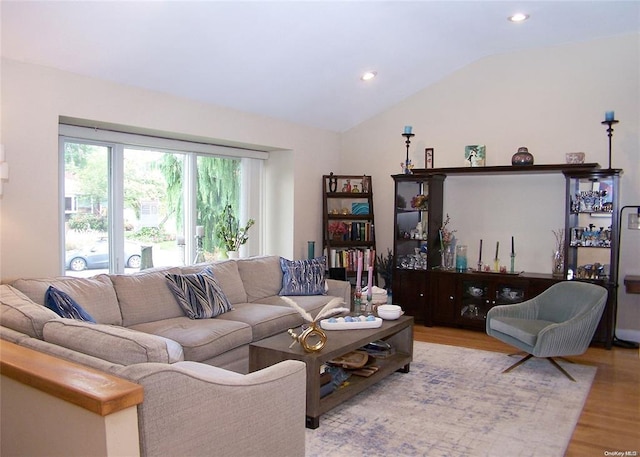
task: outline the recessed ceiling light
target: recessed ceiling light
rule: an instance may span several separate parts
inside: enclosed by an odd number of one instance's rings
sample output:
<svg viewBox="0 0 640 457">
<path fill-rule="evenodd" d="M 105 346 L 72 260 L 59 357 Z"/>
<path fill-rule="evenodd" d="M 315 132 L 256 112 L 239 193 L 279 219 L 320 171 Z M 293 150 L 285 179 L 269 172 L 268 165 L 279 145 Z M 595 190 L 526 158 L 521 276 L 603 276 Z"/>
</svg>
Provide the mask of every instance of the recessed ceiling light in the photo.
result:
<svg viewBox="0 0 640 457">
<path fill-rule="evenodd" d="M 377 72 L 371 71 L 367 71 L 369 72 L 365 72 L 361 77 L 361 80 L 364 81 L 368 81 L 376 77 L 377 76 Z"/>
<path fill-rule="evenodd" d="M 529 17 L 529 15 L 524 13 L 516 13 L 511 16 L 508 17 L 509 21 L 514 22 L 522 22 L 528 19 Z"/>
</svg>

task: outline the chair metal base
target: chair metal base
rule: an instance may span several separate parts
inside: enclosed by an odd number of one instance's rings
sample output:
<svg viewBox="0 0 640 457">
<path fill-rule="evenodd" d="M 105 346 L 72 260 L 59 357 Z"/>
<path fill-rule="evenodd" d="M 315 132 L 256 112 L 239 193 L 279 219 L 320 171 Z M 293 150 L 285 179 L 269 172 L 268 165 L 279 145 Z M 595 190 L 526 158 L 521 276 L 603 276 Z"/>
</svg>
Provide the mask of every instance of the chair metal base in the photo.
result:
<svg viewBox="0 0 640 457">
<path fill-rule="evenodd" d="M 553 357 L 545 357 L 548 361 L 560 371 L 568 378 L 575 383 L 577 381 L 563 368 L 559 365 Z M 502 372 L 504 373 L 509 372 L 521 365 L 534 356 L 532 354 L 528 354 L 522 358 L 514 364 L 509 367 Z M 562 357 L 557 357 L 567 362 L 572 363 L 574 362 Z M 516 355 L 518 354 L 510 354 L 510 356 Z"/>
</svg>

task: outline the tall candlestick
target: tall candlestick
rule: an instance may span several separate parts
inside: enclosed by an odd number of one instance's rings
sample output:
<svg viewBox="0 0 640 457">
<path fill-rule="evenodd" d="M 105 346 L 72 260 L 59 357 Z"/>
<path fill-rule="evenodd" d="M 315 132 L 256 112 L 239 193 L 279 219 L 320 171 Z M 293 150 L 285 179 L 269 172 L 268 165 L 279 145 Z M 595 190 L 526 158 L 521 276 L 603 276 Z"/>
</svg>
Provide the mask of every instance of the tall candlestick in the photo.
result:
<svg viewBox="0 0 640 457">
<path fill-rule="evenodd" d="M 483 241 L 484 240 L 480 239 L 479 254 L 478 264 L 482 262 L 482 255 Z"/>
<path fill-rule="evenodd" d="M 499 259 L 499 240 L 496 244 L 496 250 L 494 260 Z"/>
<path fill-rule="evenodd" d="M 511 255 L 514 255 L 515 252 L 514 247 L 514 236 L 512 236 L 511 239 Z"/>
<path fill-rule="evenodd" d="M 362 272 L 363 264 L 363 255 L 362 251 L 358 251 L 357 268 L 357 274 L 356 287 L 361 287 Z"/>
<path fill-rule="evenodd" d="M 366 303 L 366 308 L 365 312 L 368 314 L 371 313 L 372 291 L 373 270 L 373 266 L 369 266 L 368 269 L 368 279 Z"/>
</svg>

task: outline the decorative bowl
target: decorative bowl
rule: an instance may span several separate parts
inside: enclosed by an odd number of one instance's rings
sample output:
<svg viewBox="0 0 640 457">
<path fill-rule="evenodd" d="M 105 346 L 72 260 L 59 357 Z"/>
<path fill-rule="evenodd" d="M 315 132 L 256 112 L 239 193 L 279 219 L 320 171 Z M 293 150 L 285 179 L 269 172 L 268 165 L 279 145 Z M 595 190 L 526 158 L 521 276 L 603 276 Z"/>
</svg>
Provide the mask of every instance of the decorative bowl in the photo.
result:
<svg viewBox="0 0 640 457">
<path fill-rule="evenodd" d="M 570 152 L 572 153 L 567 153 L 565 154 L 566 158 L 566 163 L 569 164 L 580 164 L 584 163 L 585 159 L 585 153 L 583 152 Z"/>
<path fill-rule="evenodd" d="M 394 320 L 399 318 L 403 313 L 401 307 L 396 305 L 390 305 L 384 304 L 386 305 L 381 305 L 377 307 L 377 313 L 380 318 L 387 320 Z"/>
<path fill-rule="evenodd" d="M 484 292 L 482 288 L 474 287 L 469 287 L 468 291 L 470 295 L 471 295 L 475 297 L 480 297 L 483 295 L 483 291 Z"/>
</svg>

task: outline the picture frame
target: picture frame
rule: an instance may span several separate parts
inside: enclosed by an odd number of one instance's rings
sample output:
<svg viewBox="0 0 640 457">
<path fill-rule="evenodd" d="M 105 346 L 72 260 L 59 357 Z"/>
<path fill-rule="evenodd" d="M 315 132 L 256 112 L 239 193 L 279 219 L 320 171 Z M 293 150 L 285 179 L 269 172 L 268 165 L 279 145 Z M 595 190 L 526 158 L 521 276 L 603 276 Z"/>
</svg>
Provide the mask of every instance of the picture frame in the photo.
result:
<svg viewBox="0 0 640 457">
<path fill-rule="evenodd" d="M 470 145 L 465 147 L 465 163 L 467 167 L 484 167 L 486 159 L 486 145 Z"/>
<path fill-rule="evenodd" d="M 425 148 L 425 169 L 434 168 L 434 148 Z"/>
</svg>

